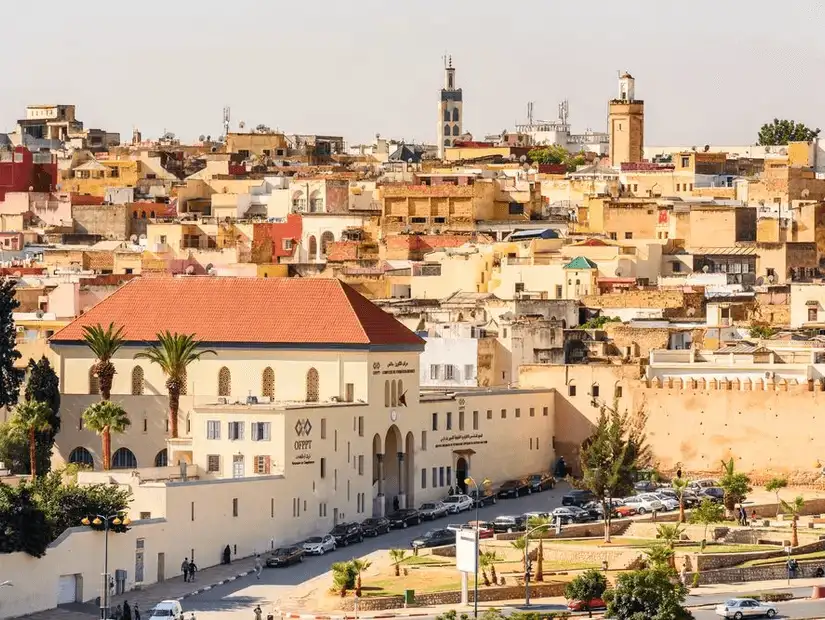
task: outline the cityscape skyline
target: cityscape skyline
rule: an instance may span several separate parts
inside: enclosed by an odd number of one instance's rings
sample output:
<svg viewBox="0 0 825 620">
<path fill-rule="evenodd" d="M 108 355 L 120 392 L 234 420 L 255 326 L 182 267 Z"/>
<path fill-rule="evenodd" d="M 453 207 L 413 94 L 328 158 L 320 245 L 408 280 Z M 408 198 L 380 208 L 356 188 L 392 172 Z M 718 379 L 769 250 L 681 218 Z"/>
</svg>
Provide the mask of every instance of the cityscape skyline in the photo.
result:
<svg viewBox="0 0 825 620">
<path fill-rule="evenodd" d="M 241 0 L 232 6 L 243 21 L 228 20 L 214 0 L 167 5 L 148 0 L 141 15 L 128 17 L 133 34 L 122 48 L 108 51 L 93 36 L 57 45 L 63 34 L 88 28 L 87 16 L 94 13 L 100 31 L 122 33 L 123 10 L 97 0 L 88 0 L 86 10 L 43 26 L 52 39 L 28 51 L 25 63 L 7 65 L 8 94 L 0 104 L 7 131 L 30 103 L 76 103 L 89 127 L 104 127 L 129 136 L 134 125 L 148 138 L 170 130 L 186 141 L 221 133 L 222 106 L 231 105 L 233 128 L 243 119 L 248 129 L 263 124 L 286 132 L 343 135 L 350 144 L 369 141 L 376 135 L 434 144 L 436 137 L 435 111 L 442 80 L 442 55 L 451 53 L 457 72 L 457 86 L 464 89 L 466 129 L 477 139 L 524 121 L 528 101 L 535 102 L 535 117 L 553 119 L 559 100 L 570 100 L 570 120 L 576 131 L 605 131 L 608 99 L 615 96 L 616 71 L 627 70 L 637 78 L 639 96 L 647 102 L 647 144 L 753 144 L 759 127 L 775 117 L 790 118 L 818 127 L 825 94 L 817 85 L 815 69 L 825 58 L 825 46 L 814 39 L 802 40 L 795 32 L 776 32 L 767 3 L 730 3 L 720 6 L 704 0 L 689 6 L 664 6 L 644 0 L 599 8 L 524 3 L 522 12 L 502 12 L 499 5 L 485 1 L 442 6 L 429 0 L 398 7 L 368 0 L 344 6 L 322 1 L 311 6 L 263 7 Z M 785 7 L 787 23 L 807 23 L 822 15 L 822 8 L 810 2 Z M 36 8 L 20 4 L 10 9 L 9 23 L 34 23 L 48 2 Z M 484 44 L 485 34 L 499 41 L 493 26 L 524 44 L 520 47 Z M 28 29 L 10 30 L 11 49 L 27 49 Z M 725 108 L 732 101 L 747 102 L 734 114 Z M 55 53 L 69 70 L 54 72 Z M 141 35 L 154 29 L 170 33 L 162 38 Z M 168 72 L 158 69 L 169 63 L 178 65 Z"/>
</svg>

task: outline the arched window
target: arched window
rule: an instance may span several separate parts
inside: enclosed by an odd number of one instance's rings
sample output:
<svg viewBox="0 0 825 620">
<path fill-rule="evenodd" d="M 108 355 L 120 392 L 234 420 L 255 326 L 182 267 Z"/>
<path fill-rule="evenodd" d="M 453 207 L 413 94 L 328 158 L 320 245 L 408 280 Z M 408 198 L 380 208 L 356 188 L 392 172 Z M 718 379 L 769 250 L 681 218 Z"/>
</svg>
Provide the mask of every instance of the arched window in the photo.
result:
<svg viewBox="0 0 825 620">
<path fill-rule="evenodd" d="M 451 118 L 450 111 L 447 109 L 445 109 L 443 115 L 444 118 L 442 119 L 446 122 L 449 122 Z"/>
<path fill-rule="evenodd" d="M 390 382 L 389 380 L 385 380 L 385 399 L 384 397 L 385 403 L 385 407 L 389 407 L 390 405 Z"/>
<path fill-rule="evenodd" d="M 309 213 L 315 213 L 322 212 L 323 208 L 323 200 L 321 192 L 319 190 L 315 190 L 310 194 L 309 203 Z"/>
<path fill-rule="evenodd" d="M 100 394 L 100 390 L 99 379 L 94 373 L 94 366 L 89 371 L 89 394 L 96 395 Z"/>
<path fill-rule="evenodd" d="M 88 466 L 93 468 L 94 464 L 94 460 L 92 455 L 89 450 L 84 447 L 77 447 L 69 454 L 69 463 L 78 464 Z"/>
<path fill-rule="evenodd" d="M 450 145 L 450 141 L 449 139 L 445 139 L 444 142 L 444 146 L 449 147 Z"/>
<path fill-rule="evenodd" d="M 227 367 L 222 367 L 219 372 L 218 381 L 218 396 L 229 396 L 231 393 L 231 373 Z"/>
<path fill-rule="evenodd" d="M 133 214 L 133 219 L 138 219 L 138 215 L 137 211 L 134 211 Z"/>
<path fill-rule="evenodd" d="M 317 241 L 315 235 L 310 235 L 308 242 L 308 250 L 309 258 L 312 259 L 316 256 L 317 252 Z"/>
<path fill-rule="evenodd" d="M 168 454 L 167 449 L 162 449 L 164 450 L 159 451 L 155 457 L 154 462 L 155 467 L 168 467 Z"/>
<path fill-rule="evenodd" d="M 402 396 L 404 392 L 403 383 L 404 382 L 400 379 L 397 381 L 398 385 L 398 389 L 397 387 L 398 395 L 398 402 L 400 406 L 402 403 Z"/>
<path fill-rule="evenodd" d="M 150 213 L 150 217 L 155 219 L 156 215 L 155 211 L 151 211 Z"/>
<path fill-rule="evenodd" d="M 460 119 L 459 118 L 459 112 L 458 108 L 454 108 L 452 112 L 452 121 L 457 123 Z"/>
<path fill-rule="evenodd" d="M 451 133 L 450 126 L 447 124 L 445 124 L 444 127 L 444 134 L 445 136 L 449 136 Z"/>
<path fill-rule="evenodd" d="M 453 126 L 453 128 L 452 132 L 453 136 L 459 136 L 459 132 L 460 130 L 458 125 L 457 124 Z"/>
<path fill-rule="evenodd" d="M 145 386 L 144 373 L 142 366 L 135 366 L 132 371 L 132 395 L 143 395 Z"/>
<path fill-rule="evenodd" d="M 124 447 L 120 447 L 112 456 L 112 469 L 118 469 L 137 468 L 137 460 L 132 451 Z"/>
<path fill-rule="evenodd" d="M 334 234 L 330 231 L 325 231 L 321 237 L 321 254 L 326 256 L 328 248 L 330 243 L 334 242 Z"/>
<path fill-rule="evenodd" d="M 391 406 L 393 407 L 397 406 L 397 386 L 395 380 L 391 381 Z"/>
<path fill-rule="evenodd" d="M 306 402 L 319 402 L 319 375 L 317 370 L 313 367 L 308 370 L 306 378 Z"/>
<path fill-rule="evenodd" d="M 141 217 L 142 219 L 146 219 L 147 215 L 146 216 L 146 211 L 141 211 Z"/>
<path fill-rule="evenodd" d="M 264 369 L 262 376 L 262 396 L 267 397 L 274 400 L 275 392 L 275 375 L 274 371 L 270 366 Z"/>
</svg>

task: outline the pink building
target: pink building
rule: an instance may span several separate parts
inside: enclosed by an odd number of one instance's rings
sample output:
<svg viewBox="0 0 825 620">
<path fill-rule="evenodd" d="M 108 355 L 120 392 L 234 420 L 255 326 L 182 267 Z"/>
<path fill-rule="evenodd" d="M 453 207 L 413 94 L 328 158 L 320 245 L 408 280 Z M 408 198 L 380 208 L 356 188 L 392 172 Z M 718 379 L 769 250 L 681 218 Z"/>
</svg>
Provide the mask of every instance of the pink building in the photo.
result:
<svg viewBox="0 0 825 620">
<path fill-rule="evenodd" d="M 41 227 L 56 226 L 72 226 L 72 207 L 71 194 L 65 193 L 31 192 L 8 192 L 5 196 L 5 200 L 0 203 L 0 214 L 4 215 L 31 214 L 31 222 L 33 226 Z"/>
</svg>

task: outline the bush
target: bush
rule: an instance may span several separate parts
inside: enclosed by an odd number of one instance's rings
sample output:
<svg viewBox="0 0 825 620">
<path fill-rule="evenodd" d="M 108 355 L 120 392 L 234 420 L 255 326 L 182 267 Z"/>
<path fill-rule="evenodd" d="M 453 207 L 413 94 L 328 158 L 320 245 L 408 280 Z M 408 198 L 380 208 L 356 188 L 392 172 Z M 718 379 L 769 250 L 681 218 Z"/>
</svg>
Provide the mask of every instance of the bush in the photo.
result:
<svg viewBox="0 0 825 620">
<path fill-rule="evenodd" d="M 782 602 L 794 599 L 792 592 L 765 592 L 763 593 L 742 595 L 742 598 L 751 598 L 763 602 Z"/>
</svg>

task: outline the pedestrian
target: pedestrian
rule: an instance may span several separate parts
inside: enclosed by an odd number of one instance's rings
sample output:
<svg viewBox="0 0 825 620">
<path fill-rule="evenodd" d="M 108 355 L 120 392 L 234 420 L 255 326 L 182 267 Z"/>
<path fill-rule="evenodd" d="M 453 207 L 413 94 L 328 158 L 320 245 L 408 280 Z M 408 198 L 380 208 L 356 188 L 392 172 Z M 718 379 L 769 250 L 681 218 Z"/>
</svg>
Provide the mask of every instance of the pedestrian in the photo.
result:
<svg viewBox="0 0 825 620">
<path fill-rule="evenodd" d="M 393 500 L 393 509 L 394 511 L 398 511 L 400 506 L 398 497 L 396 495 Z"/>
<path fill-rule="evenodd" d="M 226 545 L 226 546 L 223 552 L 223 564 L 227 564 L 226 565 L 230 564 L 231 559 L 231 550 L 229 545 Z"/>
<path fill-rule="evenodd" d="M 748 523 L 747 512 L 743 505 L 741 504 L 740 503 L 739 510 L 740 524 L 743 526 L 747 526 Z"/>
<path fill-rule="evenodd" d="M 188 582 L 189 566 L 189 562 L 188 558 L 185 558 L 181 565 L 181 571 L 183 575 L 184 581 L 184 582 Z"/>
<path fill-rule="evenodd" d="M 128 603 L 128 601 L 124 600 L 123 607 L 123 620 L 132 620 L 132 612 L 130 607 Z"/>
<path fill-rule="evenodd" d="M 256 554 L 255 559 L 254 565 L 254 569 L 256 574 L 256 579 L 260 580 L 262 571 L 262 566 L 260 558 L 260 556 Z"/>
<path fill-rule="evenodd" d="M 259 605 L 254 609 L 255 619 L 256 620 L 262 620 L 262 611 Z"/>
<path fill-rule="evenodd" d="M 198 570 L 196 565 L 195 564 L 193 559 L 191 559 L 188 566 L 189 578 L 190 582 L 195 580 L 195 574 Z"/>
<path fill-rule="evenodd" d="M 451 485 L 448 489 L 448 496 L 452 496 L 454 493 L 454 489 Z"/>
<path fill-rule="evenodd" d="M 757 518 L 757 514 L 755 509 L 753 509 L 751 513 L 751 520 L 752 524 L 755 524 Z"/>
<path fill-rule="evenodd" d="M 136 602 L 135 601 L 133 608 L 133 614 L 134 620 L 141 620 L 140 612 L 138 603 Z"/>
<path fill-rule="evenodd" d="M 114 612 L 114 620 L 123 620 L 123 612 L 120 604 L 118 604 L 115 609 Z"/>
</svg>

